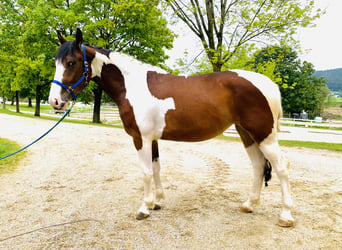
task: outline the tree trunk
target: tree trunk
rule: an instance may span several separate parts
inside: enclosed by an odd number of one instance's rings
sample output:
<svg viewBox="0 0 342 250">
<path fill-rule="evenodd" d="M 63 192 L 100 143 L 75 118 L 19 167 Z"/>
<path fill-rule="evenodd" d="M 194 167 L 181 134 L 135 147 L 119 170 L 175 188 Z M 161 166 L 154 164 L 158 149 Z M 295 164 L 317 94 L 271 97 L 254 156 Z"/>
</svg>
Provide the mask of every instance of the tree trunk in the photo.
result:
<svg viewBox="0 0 342 250">
<path fill-rule="evenodd" d="M 93 119 L 93 123 L 100 123 L 100 111 L 102 95 L 102 88 L 98 85 L 96 89 L 93 90 L 94 96 L 95 94 L 94 101 Z"/>
<path fill-rule="evenodd" d="M 19 113 L 20 112 L 19 103 L 19 91 L 16 91 L 15 95 L 16 105 L 16 112 Z"/>
<path fill-rule="evenodd" d="M 31 97 L 28 97 L 28 107 L 32 107 L 32 101 Z"/>
<path fill-rule="evenodd" d="M 220 72 L 222 69 L 222 65 L 223 67 L 222 63 L 212 63 L 213 68 L 213 72 Z"/>
<path fill-rule="evenodd" d="M 3 96 L 3 109 L 6 109 L 6 101 L 4 93 Z"/>
<path fill-rule="evenodd" d="M 36 103 L 35 112 L 34 116 L 40 116 L 40 109 L 41 93 L 41 85 L 37 85 L 36 88 Z"/>
</svg>

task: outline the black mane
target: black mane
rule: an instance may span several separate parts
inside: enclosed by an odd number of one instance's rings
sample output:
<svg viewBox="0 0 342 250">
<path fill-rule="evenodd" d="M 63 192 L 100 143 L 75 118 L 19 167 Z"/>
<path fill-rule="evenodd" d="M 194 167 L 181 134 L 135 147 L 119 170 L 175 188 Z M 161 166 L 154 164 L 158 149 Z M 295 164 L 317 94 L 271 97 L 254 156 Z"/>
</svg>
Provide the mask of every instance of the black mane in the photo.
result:
<svg viewBox="0 0 342 250">
<path fill-rule="evenodd" d="M 67 41 L 60 46 L 56 54 L 56 60 L 60 60 L 63 61 L 66 56 L 70 54 L 73 55 L 74 55 L 76 48 L 75 41 Z M 87 44 L 85 44 L 85 45 L 94 49 L 100 53 L 101 53 L 107 56 L 108 58 L 111 51 L 111 50 Z"/>
<path fill-rule="evenodd" d="M 109 56 L 109 55 L 112 51 L 113 50 L 102 48 L 103 47 L 98 47 L 93 45 L 85 44 L 85 45 L 94 49 L 100 53 L 101 53 L 107 56 L 108 58 Z"/>
<path fill-rule="evenodd" d="M 58 60 L 63 61 L 66 56 L 70 54 L 73 55 L 74 55 L 76 49 L 75 42 L 76 41 L 70 41 L 63 43 L 59 48 L 56 54 L 56 60 Z"/>
</svg>

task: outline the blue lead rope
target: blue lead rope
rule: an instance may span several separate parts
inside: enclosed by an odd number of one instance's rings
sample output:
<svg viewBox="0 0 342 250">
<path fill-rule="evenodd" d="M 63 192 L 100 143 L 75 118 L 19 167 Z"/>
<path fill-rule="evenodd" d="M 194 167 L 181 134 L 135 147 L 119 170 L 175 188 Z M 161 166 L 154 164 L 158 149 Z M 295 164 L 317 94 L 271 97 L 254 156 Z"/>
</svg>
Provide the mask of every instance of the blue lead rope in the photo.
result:
<svg viewBox="0 0 342 250">
<path fill-rule="evenodd" d="M 17 151 L 5 156 L 1 157 L 0 160 L 2 160 L 12 156 L 26 149 L 34 144 L 40 140 L 53 130 L 70 112 L 73 106 L 73 104 L 65 113 L 59 121 L 52 127 L 41 136 L 37 139 L 31 143 L 23 147 Z"/>
</svg>

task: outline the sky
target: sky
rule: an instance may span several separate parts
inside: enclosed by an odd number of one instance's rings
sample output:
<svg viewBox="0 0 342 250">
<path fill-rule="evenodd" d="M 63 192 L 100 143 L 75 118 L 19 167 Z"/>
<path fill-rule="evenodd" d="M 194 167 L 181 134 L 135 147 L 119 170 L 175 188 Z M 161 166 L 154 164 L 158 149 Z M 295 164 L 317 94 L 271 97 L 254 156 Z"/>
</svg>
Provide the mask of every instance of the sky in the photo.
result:
<svg viewBox="0 0 342 250">
<path fill-rule="evenodd" d="M 319 8 L 326 10 L 326 14 L 317 20 L 315 22 L 316 26 L 312 28 L 301 28 L 295 36 L 301 46 L 302 52 L 299 56 L 302 61 L 308 61 L 314 65 L 315 70 L 325 70 L 329 69 L 342 68 L 342 0 L 315 0 L 315 5 Z M 184 58 L 184 53 L 186 50 L 189 54 L 189 58 L 195 58 L 203 48 L 198 39 L 192 35 L 188 28 L 177 24 L 177 30 L 175 31 L 178 36 L 174 42 L 174 48 L 167 54 L 171 57 L 167 62 L 167 66 L 174 67 L 175 59 Z"/>
<path fill-rule="evenodd" d="M 301 29 L 298 34 L 298 39 L 303 50 L 310 50 L 302 54 L 301 59 L 310 62 L 314 65 L 316 70 L 322 70 L 338 68 L 342 68 L 342 27 L 341 29 L 342 21 L 342 0 L 315 0 L 317 8 L 318 7 L 326 10 L 326 14 L 316 21 L 316 27 Z"/>
</svg>

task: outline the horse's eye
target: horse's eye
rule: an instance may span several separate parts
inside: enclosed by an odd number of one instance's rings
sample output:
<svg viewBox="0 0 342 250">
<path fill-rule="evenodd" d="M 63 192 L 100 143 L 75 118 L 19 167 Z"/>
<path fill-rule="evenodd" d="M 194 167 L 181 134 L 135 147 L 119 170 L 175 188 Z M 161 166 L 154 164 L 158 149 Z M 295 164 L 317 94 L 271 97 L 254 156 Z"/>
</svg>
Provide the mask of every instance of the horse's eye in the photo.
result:
<svg viewBox="0 0 342 250">
<path fill-rule="evenodd" d="M 68 67 L 71 67 L 75 65 L 77 63 L 75 61 L 72 61 L 68 62 L 67 66 L 68 64 Z"/>
</svg>

